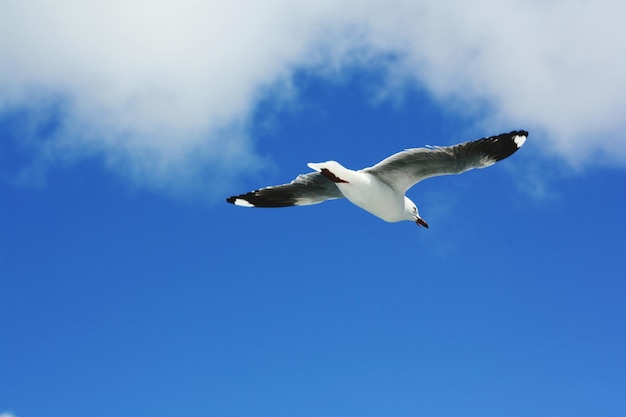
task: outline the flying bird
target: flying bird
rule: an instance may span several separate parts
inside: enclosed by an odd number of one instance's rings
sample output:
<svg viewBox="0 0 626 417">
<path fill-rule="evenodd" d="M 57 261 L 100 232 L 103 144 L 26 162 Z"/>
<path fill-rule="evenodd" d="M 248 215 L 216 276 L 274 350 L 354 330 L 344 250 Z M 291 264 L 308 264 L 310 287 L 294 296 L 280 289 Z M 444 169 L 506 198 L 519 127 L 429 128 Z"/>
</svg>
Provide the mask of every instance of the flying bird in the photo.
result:
<svg viewBox="0 0 626 417">
<path fill-rule="evenodd" d="M 409 221 L 415 222 L 418 226 L 429 227 L 427 223 L 421 218 L 417 206 L 404 193 L 421 180 L 436 176 L 458 174 L 474 168 L 485 168 L 513 154 L 525 143 L 529 132 L 520 130 L 480 139 L 451 146 L 443 146 L 408 149 L 392 155 L 373 166 L 356 171 L 344 167 L 336 161 L 306 164 L 315 172 L 298 175 L 296 179 L 287 184 L 266 187 L 244 194 L 227 198 L 226 202 L 245 207 L 281 207 L 311 205 L 333 199 L 346 198 L 355 205 L 388 222 Z"/>
</svg>

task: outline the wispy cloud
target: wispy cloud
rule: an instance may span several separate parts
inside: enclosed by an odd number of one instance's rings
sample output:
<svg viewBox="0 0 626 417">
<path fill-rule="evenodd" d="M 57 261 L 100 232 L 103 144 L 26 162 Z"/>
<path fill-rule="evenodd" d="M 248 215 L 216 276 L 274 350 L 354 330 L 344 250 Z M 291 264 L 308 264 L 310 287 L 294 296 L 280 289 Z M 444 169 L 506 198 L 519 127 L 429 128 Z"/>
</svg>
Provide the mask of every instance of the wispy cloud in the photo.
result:
<svg viewBox="0 0 626 417">
<path fill-rule="evenodd" d="M 430 91 L 442 103 L 474 115 L 492 131 L 521 126 L 542 133 L 545 151 L 575 163 L 589 162 L 594 154 L 618 164 L 626 163 L 626 135 L 619 134 L 626 128 L 626 85 L 621 81 L 626 70 L 626 29 L 620 20 L 626 7 L 618 1 L 481 1 L 469 3 L 458 0 L 436 2 L 397 0 L 359 2 L 354 0 L 312 0 L 295 3 L 285 0 L 219 2 L 215 1 L 69 0 L 23 2 L 7 0 L 0 16 L 0 112 L 5 115 L 18 110 L 26 114 L 23 136 L 45 164 L 88 157 L 101 157 L 110 168 L 122 170 L 137 182 L 167 188 L 170 184 L 190 180 L 204 171 L 220 171 L 225 178 L 262 165 L 250 138 L 251 116 L 259 101 L 277 90 L 271 86 L 288 85 L 294 72 L 304 68 L 323 76 L 366 65 L 369 58 L 394 54 L 394 66 L 388 70 L 388 89 L 408 88 L 416 82 Z M 54 111 L 54 123 L 41 129 Z"/>
<path fill-rule="evenodd" d="M 9 412 L 0 412 L 0 417 L 15 417 L 15 415 L 13 413 Z"/>
</svg>

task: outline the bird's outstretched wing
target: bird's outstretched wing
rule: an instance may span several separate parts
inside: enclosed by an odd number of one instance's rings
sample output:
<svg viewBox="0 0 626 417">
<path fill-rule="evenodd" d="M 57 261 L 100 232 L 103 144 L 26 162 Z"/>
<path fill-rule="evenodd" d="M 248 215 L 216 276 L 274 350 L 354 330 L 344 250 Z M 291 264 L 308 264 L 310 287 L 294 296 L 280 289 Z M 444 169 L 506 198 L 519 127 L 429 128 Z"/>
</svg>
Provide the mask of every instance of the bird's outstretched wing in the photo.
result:
<svg viewBox="0 0 626 417">
<path fill-rule="evenodd" d="M 399 192 L 404 193 L 415 184 L 429 177 L 461 173 L 474 168 L 484 168 L 513 154 L 523 145 L 529 133 L 521 130 L 462 143 L 454 146 L 410 149 L 397 153 L 368 168 L 360 171 L 374 175 L 394 189 Z"/>
<path fill-rule="evenodd" d="M 236 196 L 232 196 L 226 199 L 227 202 L 237 205 L 251 207 L 280 207 L 297 206 L 317 204 L 330 199 L 335 199 L 344 197 L 335 184 L 318 172 L 313 172 L 306 174 L 302 174 L 290 183 L 281 185 L 267 187 Z"/>
</svg>

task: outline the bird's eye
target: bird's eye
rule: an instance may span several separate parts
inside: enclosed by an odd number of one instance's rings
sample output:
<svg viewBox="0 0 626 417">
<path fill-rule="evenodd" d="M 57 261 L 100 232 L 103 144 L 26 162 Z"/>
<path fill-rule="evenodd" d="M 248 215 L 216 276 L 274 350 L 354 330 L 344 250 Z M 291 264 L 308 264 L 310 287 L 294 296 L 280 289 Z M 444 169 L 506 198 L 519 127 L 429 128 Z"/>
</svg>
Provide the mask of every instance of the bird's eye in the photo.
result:
<svg viewBox="0 0 626 417">
<path fill-rule="evenodd" d="M 417 208 L 415 207 L 413 207 L 413 211 L 415 215 L 417 212 Z"/>
</svg>

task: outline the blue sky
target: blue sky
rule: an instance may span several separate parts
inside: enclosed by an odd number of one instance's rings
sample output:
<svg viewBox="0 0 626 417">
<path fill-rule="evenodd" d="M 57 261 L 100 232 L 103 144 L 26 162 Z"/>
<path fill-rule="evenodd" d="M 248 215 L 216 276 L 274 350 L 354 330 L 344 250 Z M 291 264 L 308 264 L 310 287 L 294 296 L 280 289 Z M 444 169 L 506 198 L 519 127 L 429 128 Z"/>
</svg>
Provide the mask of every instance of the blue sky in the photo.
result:
<svg viewBox="0 0 626 417">
<path fill-rule="evenodd" d="M 0 26 L 0 413 L 1 417 L 148 415 L 253 416 L 553 416 L 624 415 L 626 383 L 626 268 L 623 261 L 626 201 L 625 88 L 621 80 L 626 61 L 617 3 L 477 3 L 475 10 L 453 1 L 430 4 L 397 0 L 356 6 L 350 2 L 303 2 L 297 8 L 279 0 L 243 7 L 166 1 L 148 9 L 139 1 L 114 2 L 41 2 L 35 16 L 19 2 L 4 2 Z M 407 222 L 388 224 L 343 201 L 286 209 L 246 209 L 226 204 L 223 198 L 267 185 L 283 183 L 308 170 L 306 163 L 335 159 L 354 169 L 366 166 L 407 147 L 450 144 L 516 129 L 531 131 L 526 145 L 515 155 L 487 169 L 429 179 L 408 192 L 431 228 L 427 230 Z"/>
</svg>

